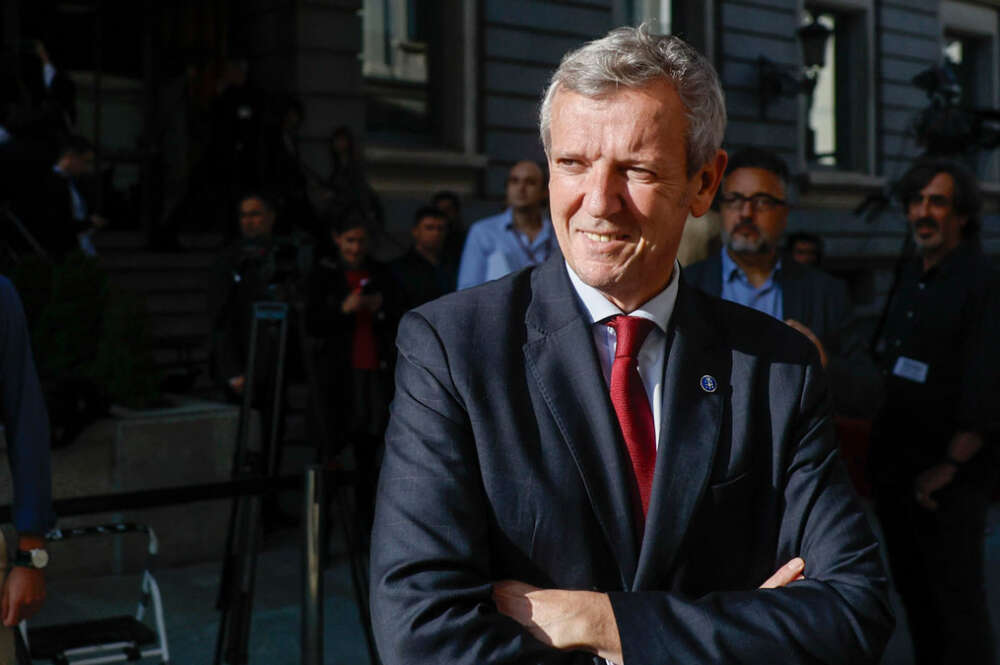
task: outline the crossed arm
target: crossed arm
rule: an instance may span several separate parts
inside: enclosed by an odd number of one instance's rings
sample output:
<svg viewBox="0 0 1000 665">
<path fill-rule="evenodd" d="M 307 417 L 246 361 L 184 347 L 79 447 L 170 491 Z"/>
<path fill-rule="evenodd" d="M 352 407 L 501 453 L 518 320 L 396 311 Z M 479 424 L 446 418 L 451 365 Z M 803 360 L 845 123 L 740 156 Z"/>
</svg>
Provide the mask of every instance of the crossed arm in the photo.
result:
<svg viewBox="0 0 1000 665">
<path fill-rule="evenodd" d="M 424 662 L 479 663 L 580 663 L 585 651 L 628 665 L 662 662 L 876 662 L 893 625 L 876 545 L 852 499 L 847 478 L 831 444 L 822 383 L 808 377 L 799 407 L 808 414 L 787 436 L 798 444 L 775 460 L 776 481 L 784 488 L 778 523 L 762 524 L 761 538 L 777 539 L 773 556 L 789 559 L 799 553 L 811 564 L 809 577 L 789 585 L 803 570 L 782 569 L 760 589 L 718 590 L 695 599 L 666 589 L 603 593 L 544 589 L 498 579 L 497 570 L 514 570 L 509 561 L 520 553 L 503 545 L 507 533 L 493 522 L 497 513 L 484 492 L 485 450 L 477 450 L 463 394 L 457 387 L 439 336 L 419 314 L 410 314 L 402 323 L 396 394 L 379 491 L 372 551 L 372 616 L 381 657 L 387 665 Z M 561 543 L 569 557 L 581 543 Z M 517 491 L 517 478 L 509 478 L 510 491 Z"/>
<path fill-rule="evenodd" d="M 599 592 L 541 589 L 515 580 L 506 580 L 493 585 L 493 598 L 499 612 L 510 617 L 526 628 L 531 635 L 544 644 L 560 650 L 577 650 L 590 652 L 616 664 L 623 663 L 621 639 L 609 596 Z M 763 589 L 776 589 L 803 578 L 805 562 L 797 556 L 780 568 L 759 587 Z"/>
</svg>

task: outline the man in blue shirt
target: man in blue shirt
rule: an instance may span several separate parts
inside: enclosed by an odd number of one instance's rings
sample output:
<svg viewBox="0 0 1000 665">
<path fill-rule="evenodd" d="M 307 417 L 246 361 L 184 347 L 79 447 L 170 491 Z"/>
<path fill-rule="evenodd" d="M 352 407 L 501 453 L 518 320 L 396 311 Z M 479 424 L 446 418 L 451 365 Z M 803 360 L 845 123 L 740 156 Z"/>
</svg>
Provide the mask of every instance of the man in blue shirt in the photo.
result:
<svg viewBox="0 0 1000 665">
<path fill-rule="evenodd" d="M 544 262 L 556 245 L 545 203 L 547 191 L 544 175 L 538 164 L 532 161 L 521 161 L 514 165 L 509 173 L 506 190 L 507 209 L 500 214 L 479 220 L 470 227 L 460 263 L 457 287 L 462 290 L 503 276 L 517 270 Z"/>
<path fill-rule="evenodd" d="M 0 618 L 5 628 L 0 630 L 0 664 L 13 663 L 13 636 L 9 628 L 37 612 L 45 598 L 45 582 L 42 569 L 47 562 L 44 535 L 54 522 L 51 503 L 50 442 L 48 416 L 34 364 L 29 335 L 21 302 L 10 281 L 0 276 L 0 416 L 3 422 L 13 485 L 13 520 L 18 536 L 14 565 L 8 569 L 6 559 L 7 550 L 0 533 L 0 580 L 6 574 L 0 595 Z"/>
<path fill-rule="evenodd" d="M 871 416 L 880 403 L 883 391 L 881 379 L 861 337 L 854 328 L 852 306 L 844 283 L 824 272 L 783 258 L 779 249 L 789 214 L 788 191 L 789 170 L 784 160 L 770 150 L 749 148 L 736 152 L 730 160 L 719 198 L 721 212 L 723 248 L 718 254 L 684 269 L 683 277 L 706 292 L 757 310 L 783 321 L 807 337 L 817 348 L 831 381 L 836 411 L 840 415 Z"/>
</svg>

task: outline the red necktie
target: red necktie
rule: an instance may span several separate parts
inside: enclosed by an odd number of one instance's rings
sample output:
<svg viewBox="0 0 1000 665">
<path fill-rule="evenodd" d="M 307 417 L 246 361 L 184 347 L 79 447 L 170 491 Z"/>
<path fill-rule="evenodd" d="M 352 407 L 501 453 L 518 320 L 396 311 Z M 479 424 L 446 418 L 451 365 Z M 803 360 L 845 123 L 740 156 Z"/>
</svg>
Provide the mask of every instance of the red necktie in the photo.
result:
<svg viewBox="0 0 1000 665">
<path fill-rule="evenodd" d="M 640 528 L 643 524 L 648 508 L 656 456 L 654 419 L 647 395 L 638 370 L 637 356 L 644 340 L 655 324 L 648 319 L 626 316 L 615 316 L 606 324 L 616 331 L 617 342 L 610 383 L 610 395 L 632 464 L 642 510 Z"/>
</svg>

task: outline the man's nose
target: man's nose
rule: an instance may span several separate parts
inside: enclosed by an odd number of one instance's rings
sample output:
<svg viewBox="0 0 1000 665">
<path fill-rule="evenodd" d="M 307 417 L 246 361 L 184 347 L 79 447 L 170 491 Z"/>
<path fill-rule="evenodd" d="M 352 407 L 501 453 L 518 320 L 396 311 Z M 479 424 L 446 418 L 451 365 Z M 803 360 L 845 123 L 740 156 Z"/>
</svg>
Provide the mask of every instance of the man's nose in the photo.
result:
<svg viewBox="0 0 1000 665">
<path fill-rule="evenodd" d="M 591 171 L 586 184 L 587 188 L 586 192 L 585 209 L 588 214 L 595 219 L 606 218 L 622 209 L 623 205 L 620 179 L 611 168 L 595 165 Z"/>
</svg>

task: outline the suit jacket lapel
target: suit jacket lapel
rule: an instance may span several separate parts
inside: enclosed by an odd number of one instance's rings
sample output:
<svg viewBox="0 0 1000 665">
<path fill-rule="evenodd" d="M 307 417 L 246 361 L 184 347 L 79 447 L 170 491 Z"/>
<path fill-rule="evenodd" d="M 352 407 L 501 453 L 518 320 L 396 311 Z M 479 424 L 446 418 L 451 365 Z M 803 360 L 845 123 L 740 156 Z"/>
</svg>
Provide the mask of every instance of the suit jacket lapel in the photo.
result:
<svg viewBox="0 0 1000 665">
<path fill-rule="evenodd" d="M 718 334 L 698 310 L 696 301 L 704 297 L 682 282 L 672 319 L 664 381 L 661 429 L 652 490 L 645 531 L 633 589 L 664 588 L 664 579 L 672 569 L 692 517 L 706 489 L 714 460 L 725 402 L 728 398 L 731 356 L 727 348 L 717 343 Z"/>
<path fill-rule="evenodd" d="M 532 300 L 526 313 L 527 337 L 523 350 L 528 372 L 535 380 L 573 458 L 590 500 L 595 515 L 618 562 L 623 589 L 630 588 L 635 574 L 637 537 L 634 525 L 629 494 L 631 467 L 626 455 L 599 362 L 588 322 L 578 304 L 560 255 L 543 264 L 532 276 Z"/>
</svg>

